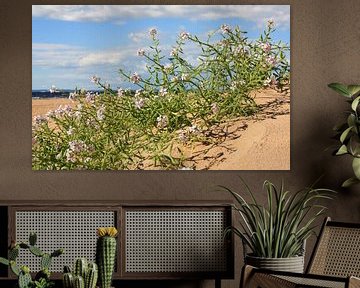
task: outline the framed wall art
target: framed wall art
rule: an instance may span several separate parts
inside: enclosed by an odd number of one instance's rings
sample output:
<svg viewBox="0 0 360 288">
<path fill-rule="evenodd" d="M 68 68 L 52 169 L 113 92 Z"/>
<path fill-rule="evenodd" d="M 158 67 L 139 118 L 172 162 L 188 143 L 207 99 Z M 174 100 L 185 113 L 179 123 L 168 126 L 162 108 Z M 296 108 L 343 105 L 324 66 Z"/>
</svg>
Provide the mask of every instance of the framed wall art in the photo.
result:
<svg viewBox="0 0 360 288">
<path fill-rule="evenodd" d="M 32 5 L 32 169 L 40 170 L 290 170 L 290 5 L 48 5 Z"/>
</svg>

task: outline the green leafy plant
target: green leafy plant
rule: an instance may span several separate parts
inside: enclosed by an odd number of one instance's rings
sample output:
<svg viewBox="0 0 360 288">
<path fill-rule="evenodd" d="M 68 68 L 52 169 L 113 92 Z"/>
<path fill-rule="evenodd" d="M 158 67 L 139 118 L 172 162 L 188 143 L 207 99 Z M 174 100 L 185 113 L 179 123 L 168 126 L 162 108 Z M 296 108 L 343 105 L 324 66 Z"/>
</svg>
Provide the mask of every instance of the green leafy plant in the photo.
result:
<svg viewBox="0 0 360 288">
<path fill-rule="evenodd" d="M 318 204 L 318 200 L 325 199 L 331 199 L 331 195 L 334 191 L 326 189 L 322 189 L 306 188 L 294 193 L 285 190 L 283 184 L 279 189 L 273 184 L 266 180 L 263 185 L 267 195 L 267 202 L 265 206 L 261 205 L 255 198 L 253 193 L 248 186 L 244 183 L 246 192 L 252 201 L 247 201 L 239 194 L 226 187 L 220 186 L 230 193 L 236 201 L 233 207 L 240 215 L 240 227 L 229 227 L 226 231 L 227 233 L 232 232 L 241 238 L 244 244 L 248 246 L 252 253 L 252 256 L 258 257 L 275 258 L 286 258 L 301 255 L 304 243 L 314 231 L 315 225 L 315 220 L 324 213 L 326 207 Z"/>
<path fill-rule="evenodd" d="M 252 91 L 264 88 L 280 88 L 289 84 L 290 66 L 287 56 L 290 48 L 287 44 L 273 40 L 274 24 L 271 20 L 256 41 L 248 39 L 245 31 L 241 31 L 239 27 L 231 27 L 225 24 L 208 35 L 208 39 L 201 39 L 197 36 L 186 32 L 180 33 L 169 54 L 162 50 L 157 30 L 152 28 L 149 32 L 149 45 L 147 49 L 140 48 L 136 54 L 146 62 L 146 71 L 142 75 L 127 68 L 119 69 L 120 76 L 138 90 L 131 90 L 122 88 L 114 89 L 95 75 L 90 80 L 104 92 L 99 94 L 83 91 L 73 93 L 69 96 L 74 102 L 72 106 L 60 107 L 43 115 L 35 116 L 33 121 L 32 162 L 33 169 L 39 170 L 98 169 L 118 170 L 123 169 L 170 169 L 195 168 L 186 162 L 186 153 L 192 145 L 206 143 L 210 145 L 219 143 L 219 139 L 214 132 L 216 127 L 238 117 L 251 115 L 257 112 L 258 108 L 251 94 Z M 196 61 L 189 61 L 188 46 L 195 47 Z"/>
<path fill-rule="evenodd" d="M 347 113 L 347 121 L 333 128 L 338 133 L 337 136 L 340 142 L 340 146 L 336 150 L 333 155 L 344 155 L 348 154 L 353 157 L 352 164 L 353 171 L 354 173 L 354 177 L 352 177 L 343 182 L 342 187 L 348 187 L 354 184 L 360 183 L 360 102 L 360 85 L 346 85 L 338 83 L 332 83 L 327 86 L 329 87 L 341 95 L 347 98 L 347 101 L 350 105 L 350 109 Z"/>
<path fill-rule="evenodd" d="M 50 279 L 51 274 L 49 269 L 53 258 L 59 256 L 63 254 L 63 249 L 58 249 L 49 254 L 44 252 L 36 246 L 37 239 L 37 235 L 34 233 L 30 233 L 29 239 L 29 243 L 20 242 L 18 243 L 12 243 L 9 249 L 8 254 L 8 259 L 0 257 L 0 263 L 5 265 L 10 266 L 11 270 L 18 278 L 18 288 L 48 288 L 53 286 L 54 284 Z M 19 266 L 16 262 L 20 249 L 28 250 L 32 254 L 40 258 L 40 265 L 41 269 L 35 276 L 34 281 L 31 276 L 29 267 L 25 265 Z"/>
</svg>

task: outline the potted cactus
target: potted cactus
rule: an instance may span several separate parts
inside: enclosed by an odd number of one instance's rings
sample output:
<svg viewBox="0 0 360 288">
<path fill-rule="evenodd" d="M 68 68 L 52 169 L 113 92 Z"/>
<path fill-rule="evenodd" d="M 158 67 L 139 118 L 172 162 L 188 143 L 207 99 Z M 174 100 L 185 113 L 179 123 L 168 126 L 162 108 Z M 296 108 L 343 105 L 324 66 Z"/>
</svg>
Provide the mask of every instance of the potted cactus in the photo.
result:
<svg viewBox="0 0 360 288">
<path fill-rule="evenodd" d="M 13 242 L 10 247 L 8 253 L 8 259 L 0 257 L 0 263 L 5 265 L 10 266 L 11 271 L 18 277 L 18 288 L 48 288 L 53 286 L 54 284 L 50 279 L 50 266 L 54 257 L 57 257 L 63 254 L 63 249 L 57 249 L 51 253 L 47 253 L 43 252 L 40 248 L 36 246 L 37 238 L 36 233 L 30 233 L 29 239 L 29 243 L 20 242 L 20 243 Z M 29 267 L 25 265 L 19 266 L 16 262 L 20 249 L 24 249 L 27 250 L 34 255 L 40 258 L 40 262 L 41 270 L 36 274 L 34 280 L 31 276 Z"/>
<path fill-rule="evenodd" d="M 102 227 L 97 229 L 97 237 L 98 235 L 96 250 L 96 260 L 99 270 L 99 288 L 111 288 L 112 277 L 114 270 L 116 255 L 116 248 L 117 244 L 116 237 L 118 233 L 117 229 L 114 227 Z"/>
<path fill-rule="evenodd" d="M 64 267 L 63 280 L 63 288 L 95 288 L 97 283 L 98 275 L 98 268 L 96 263 L 90 262 L 90 263 L 84 258 L 79 258 L 75 262 L 73 271 L 72 273 L 70 267 L 66 266 Z"/>
</svg>

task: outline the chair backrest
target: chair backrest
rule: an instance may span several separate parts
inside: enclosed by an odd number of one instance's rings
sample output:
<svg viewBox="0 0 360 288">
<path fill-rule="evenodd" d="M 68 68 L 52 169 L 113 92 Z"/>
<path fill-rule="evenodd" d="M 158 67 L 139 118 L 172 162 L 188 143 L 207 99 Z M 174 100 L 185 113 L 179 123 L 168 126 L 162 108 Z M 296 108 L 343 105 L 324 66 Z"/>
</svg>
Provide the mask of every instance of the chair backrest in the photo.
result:
<svg viewBox="0 0 360 288">
<path fill-rule="evenodd" d="M 353 276 L 360 277 L 360 223 L 353 223 L 333 222 L 330 218 L 326 218 L 322 228 L 312 256 L 311 257 L 307 271 L 307 273 L 322 275 L 337 276 Z"/>
</svg>

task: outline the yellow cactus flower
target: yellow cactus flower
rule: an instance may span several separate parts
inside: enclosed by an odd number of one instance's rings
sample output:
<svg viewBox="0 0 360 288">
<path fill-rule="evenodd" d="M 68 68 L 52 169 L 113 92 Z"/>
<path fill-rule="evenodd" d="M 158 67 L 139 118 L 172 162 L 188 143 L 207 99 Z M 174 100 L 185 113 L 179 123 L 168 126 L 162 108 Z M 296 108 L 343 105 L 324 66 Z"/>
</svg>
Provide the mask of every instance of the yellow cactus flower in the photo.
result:
<svg viewBox="0 0 360 288">
<path fill-rule="evenodd" d="M 118 233 L 117 229 L 114 227 L 99 227 L 97 230 L 97 236 L 100 237 L 108 236 L 112 237 L 116 237 Z"/>
</svg>

